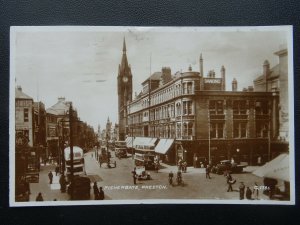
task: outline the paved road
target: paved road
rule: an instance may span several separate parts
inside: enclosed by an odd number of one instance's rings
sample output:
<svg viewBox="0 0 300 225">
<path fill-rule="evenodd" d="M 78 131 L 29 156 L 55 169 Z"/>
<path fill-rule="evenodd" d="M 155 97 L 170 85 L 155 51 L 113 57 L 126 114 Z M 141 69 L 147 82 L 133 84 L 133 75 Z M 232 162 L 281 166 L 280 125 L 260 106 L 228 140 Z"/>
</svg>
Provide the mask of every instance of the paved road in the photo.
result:
<svg viewBox="0 0 300 225">
<path fill-rule="evenodd" d="M 232 177 L 238 181 L 233 186 L 234 192 L 227 192 L 227 186 L 225 177 L 222 175 L 211 174 L 212 179 L 206 179 L 204 169 L 196 168 L 188 168 L 187 173 L 183 173 L 184 186 L 172 186 L 168 184 L 168 173 L 172 170 L 175 175 L 177 168 L 173 166 L 163 165 L 163 168 L 157 173 L 153 171 L 150 171 L 152 180 L 138 181 L 136 187 L 133 183 L 133 180 L 131 172 L 134 168 L 134 164 L 131 157 L 120 159 L 116 158 L 112 152 L 112 160 L 116 161 L 118 167 L 109 169 L 104 165 L 100 168 L 98 163 L 91 152 L 86 154 L 85 160 L 86 166 L 86 171 L 89 177 L 94 177 L 98 185 L 103 187 L 107 197 L 106 199 L 122 200 L 129 199 L 222 199 L 239 200 L 239 195 L 238 190 L 239 182 L 242 181 L 253 190 L 254 182 L 257 182 L 259 186 L 263 184 L 262 178 L 257 177 L 250 173 L 233 174 Z M 261 194 L 260 199 L 268 199 L 268 197 Z"/>
</svg>

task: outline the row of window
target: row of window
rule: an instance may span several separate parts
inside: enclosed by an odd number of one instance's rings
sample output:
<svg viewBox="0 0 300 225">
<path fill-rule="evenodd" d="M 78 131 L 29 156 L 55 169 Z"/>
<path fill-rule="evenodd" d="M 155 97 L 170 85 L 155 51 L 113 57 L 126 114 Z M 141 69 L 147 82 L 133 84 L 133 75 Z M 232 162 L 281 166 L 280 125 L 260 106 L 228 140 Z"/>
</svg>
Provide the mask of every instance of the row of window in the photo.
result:
<svg viewBox="0 0 300 225">
<path fill-rule="evenodd" d="M 155 109 L 150 110 L 150 121 L 152 121 L 162 119 L 174 118 L 175 116 L 188 115 L 194 115 L 194 111 L 193 102 L 192 100 L 188 100 L 184 101 L 176 103 L 176 111 L 174 104 L 171 104 L 164 106 L 159 107 Z M 132 116 L 129 117 L 129 124 L 135 123 L 134 124 L 143 122 L 149 120 L 149 111 L 145 111 L 142 113 L 136 114 Z"/>
<path fill-rule="evenodd" d="M 154 126 L 150 126 L 150 137 L 170 138 L 185 139 L 190 139 L 195 135 L 194 126 L 194 122 L 177 122 L 176 125 L 176 130 L 174 124 L 162 125 Z M 224 122 L 212 122 L 210 125 L 210 131 L 209 129 L 211 139 L 215 139 L 224 138 Z M 247 127 L 247 122 L 234 122 L 233 127 L 233 138 L 248 138 Z M 268 137 L 269 133 L 269 127 L 268 123 L 264 122 L 256 122 L 256 137 L 260 138 L 264 138 Z M 145 136 L 141 131 L 143 129 L 137 129 L 133 131 L 134 135 L 140 136 L 138 135 Z"/>
<path fill-rule="evenodd" d="M 226 103 L 222 100 L 212 100 L 210 101 L 209 102 L 209 109 L 210 115 L 217 115 L 224 114 L 224 107 L 225 109 L 224 103 Z M 233 101 L 232 107 L 233 111 L 233 114 L 238 115 L 246 115 L 247 113 L 247 102 L 244 100 L 235 100 L 237 101 Z M 267 115 L 269 112 L 268 105 L 268 101 L 257 101 L 255 105 L 255 114 L 258 115 Z"/>
</svg>

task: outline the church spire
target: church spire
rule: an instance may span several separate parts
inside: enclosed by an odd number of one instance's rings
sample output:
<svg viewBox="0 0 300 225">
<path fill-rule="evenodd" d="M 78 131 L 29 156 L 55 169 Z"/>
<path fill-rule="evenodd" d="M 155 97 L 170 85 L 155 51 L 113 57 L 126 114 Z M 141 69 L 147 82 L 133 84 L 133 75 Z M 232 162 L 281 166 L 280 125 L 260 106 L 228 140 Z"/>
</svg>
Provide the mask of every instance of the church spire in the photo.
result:
<svg viewBox="0 0 300 225">
<path fill-rule="evenodd" d="M 123 43 L 123 52 L 122 59 L 120 67 L 120 70 L 126 73 L 128 73 L 129 66 L 128 63 L 126 52 L 126 43 L 125 38 L 124 36 Z"/>
<path fill-rule="evenodd" d="M 123 43 L 123 54 L 126 54 L 126 43 L 125 38 L 124 36 Z"/>
</svg>

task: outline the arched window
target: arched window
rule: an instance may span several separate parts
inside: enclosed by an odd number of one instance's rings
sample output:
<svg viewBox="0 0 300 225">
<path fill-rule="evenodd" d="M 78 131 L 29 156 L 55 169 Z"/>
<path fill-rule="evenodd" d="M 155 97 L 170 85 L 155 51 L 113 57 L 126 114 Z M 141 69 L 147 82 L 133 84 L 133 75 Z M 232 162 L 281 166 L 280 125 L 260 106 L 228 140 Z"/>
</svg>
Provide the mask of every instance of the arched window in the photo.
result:
<svg viewBox="0 0 300 225">
<path fill-rule="evenodd" d="M 178 103 L 176 105 L 176 115 L 179 116 L 181 115 L 181 105 L 182 104 Z"/>
</svg>

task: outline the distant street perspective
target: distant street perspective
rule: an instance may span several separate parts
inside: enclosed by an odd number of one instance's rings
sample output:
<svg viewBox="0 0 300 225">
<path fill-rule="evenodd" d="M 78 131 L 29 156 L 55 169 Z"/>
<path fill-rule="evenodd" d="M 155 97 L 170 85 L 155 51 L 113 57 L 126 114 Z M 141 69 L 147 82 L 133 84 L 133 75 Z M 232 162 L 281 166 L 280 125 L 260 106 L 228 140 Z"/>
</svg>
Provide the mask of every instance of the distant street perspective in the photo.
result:
<svg viewBox="0 0 300 225">
<path fill-rule="evenodd" d="M 290 139 L 291 120 L 289 110 L 293 99 L 288 90 L 293 75 L 289 63 L 292 57 L 289 47 L 291 28 L 285 27 L 232 30 L 215 30 L 159 28 L 146 32 L 124 28 L 98 28 L 94 31 L 78 30 L 65 32 L 40 28 L 42 32 L 18 29 L 14 30 L 17 40 L 11 43 L 16 50 L 13 54 L 14 66 L 12 87 L 15 91 L 11 101 L 11 114 L 15 115 L 10 127 L 15 130 L 10 138 L 10 154 L 14 169 L 11 173 L 13 203 L 40 202 L 60 202 L 89 200 L 99 202 L 114 200 L 135 200 L 138 204 L 146 200 L 170 200 L 181 203 L 187 200 L 210 203 L 219 200 L 230 203 L 269 204 L 287 204 L 294 200 L 293 157 L 293 143 Z"/>
</svg>

